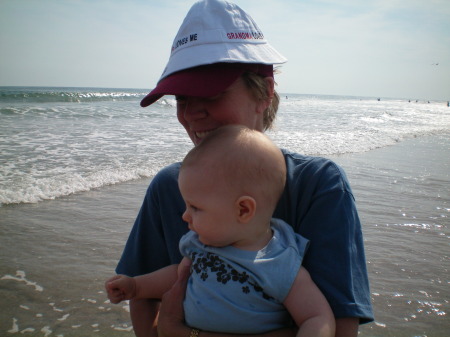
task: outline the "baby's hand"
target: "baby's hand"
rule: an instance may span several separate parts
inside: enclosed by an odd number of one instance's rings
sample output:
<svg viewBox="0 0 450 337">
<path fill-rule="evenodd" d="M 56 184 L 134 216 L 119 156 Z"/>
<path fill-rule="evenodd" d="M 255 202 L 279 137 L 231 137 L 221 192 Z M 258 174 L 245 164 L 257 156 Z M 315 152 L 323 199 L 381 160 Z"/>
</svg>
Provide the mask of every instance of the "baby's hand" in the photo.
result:
<svg viewBox="0 0 450 337">
<path fill-rule="evenodd" d="M 117 275 L 105 281 L 105 287 L 109 300 L 114 304 L 120 303 L 122 301 L 131 299 L 135 297 L 136 289 L 136 284 L 134 279 L 130 277 L 123 275 Z"/>
</svg>

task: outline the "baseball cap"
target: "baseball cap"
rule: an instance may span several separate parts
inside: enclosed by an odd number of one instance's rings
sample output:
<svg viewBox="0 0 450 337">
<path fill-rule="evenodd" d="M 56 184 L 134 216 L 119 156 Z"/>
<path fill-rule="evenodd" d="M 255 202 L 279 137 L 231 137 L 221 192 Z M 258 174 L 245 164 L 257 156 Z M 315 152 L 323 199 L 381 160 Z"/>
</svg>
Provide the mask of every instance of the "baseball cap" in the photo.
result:
<svg viewBox="0 0 450 337">
<path fill-rule="evenodd" d="M 247 71 L 253 72 L 265 76 L 273 76 L 273 65 L 288 61 L 269 44 L 257 24 L 247 13 L 234 3 L 222 0 L 200 0 L 193 5 L 186 16 L 172 44 L 169 60 L 156 86 L 141 102 L 142 107 L 148 106 L 166 94 L 205 97 L 213 96 L 221 92 L 234 82 L 240 75 Z"/>
</svg>

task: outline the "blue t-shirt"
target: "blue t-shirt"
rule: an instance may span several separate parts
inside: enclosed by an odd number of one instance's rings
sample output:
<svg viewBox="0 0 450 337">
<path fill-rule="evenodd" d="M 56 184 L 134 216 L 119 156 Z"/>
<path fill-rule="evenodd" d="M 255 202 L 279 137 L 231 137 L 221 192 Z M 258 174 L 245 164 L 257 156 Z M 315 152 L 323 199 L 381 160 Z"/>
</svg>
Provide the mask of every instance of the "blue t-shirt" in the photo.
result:
<svg viewBox="0 0 450 337">
<path fill-rule="evenodd" d="M 262 333 L 283 328 L 292 324 L 290 316 L 283 304 L 296 278 L 308 245 L 308 240 L 295 233 L 291 227 L 283 221 L 278 219 L 272 219 L 271 225 L 273 232 L 273 236 L 269 243 L 262 249 L 258 251 L 246 251 L 231 246 L 223 247 L 206 246 L 199 241 L 196 233 L 191 231 L 184 235 L 180 242 L 180 250 L 182 254 L 192 260 L 192 272 L 188 283 L 184 304 L 185 320 L 188 325 L 204 331 L 211 331 L 224 333 L 251 334 Z"/>
<path fill-rule="evenodd" d="M 361 226 L 354 200 L 348 181 L 342 169 L 333 162 L 324 158 L 305 156 L 283 150 L 287 169 L 287 179 L 285 188 L 273 216 L 283 220 L 292 226 L 295 232 L 310 240 L 310 246 L 303 262 L 304 267 L 308 270 L 312 278 L 328 300 L 336 318 L 351 317 L 359 317 L 361 323 L 373 321 L 373 316 Z M 188 230 L 187 224 L 181 218 L 186 207 L 178 188 L 178 175 L 181 163 L 175 163 L 161 170 L 153 179 L 148 189 L 141 208 L 127 242 L 122 256 L 116 269 L 117 273 L 132 276 L 148 273 L 171 264 L 179 263 L 182 258 L 178 246 L 179 240 Z"/>
</svg>

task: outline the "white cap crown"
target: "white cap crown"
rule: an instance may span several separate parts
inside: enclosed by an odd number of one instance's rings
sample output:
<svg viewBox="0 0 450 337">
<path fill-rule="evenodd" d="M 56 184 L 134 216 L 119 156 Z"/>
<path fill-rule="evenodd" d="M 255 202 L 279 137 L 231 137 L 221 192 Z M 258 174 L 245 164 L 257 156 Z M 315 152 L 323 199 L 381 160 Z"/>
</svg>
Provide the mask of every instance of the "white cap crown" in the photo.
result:
<svg viewBox="0 0 450 337">
<path fill-rule="evenodd" d="M 160 80 L 175 72 L 197 66 L 223 62 L 253 63 L 268 64 L 279 64 L 288 61 L 270 45 L 255 22 L 248 14 L 235 4 L 227 1 L 219 0 L 202 0 L 195 3 L 191 8 L 184 20 L 174 40 L 169 61 L 162 75 Z"/>
</svg>

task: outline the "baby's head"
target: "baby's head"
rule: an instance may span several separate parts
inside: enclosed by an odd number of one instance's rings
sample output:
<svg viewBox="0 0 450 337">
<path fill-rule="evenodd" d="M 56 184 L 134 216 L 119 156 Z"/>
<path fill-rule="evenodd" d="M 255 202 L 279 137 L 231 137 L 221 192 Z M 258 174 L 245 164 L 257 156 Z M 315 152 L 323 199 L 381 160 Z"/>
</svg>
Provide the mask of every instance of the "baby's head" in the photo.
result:
<svg viewBox="0 0 450 337">
<path fill-rule="evenodd" d="M 220 128 L 212 132 L 198 145 L 189 152 L 183 162 L 180 175 L 194 171 L 199 172 L 204 179 L 203 183 L 213 185 L 213 193 L 231 192 L 230 196 L 237 199 L 242 196 L 249 196 L 256 201 L 256 215 L 266 217 L 271 217 L 284 188 L 286 177 L 286 168 L 284 158 L 279 148 L 266 136 L 261 132 L 249 129 L 243 126 L 229 125 Z M 194 169 L 192 171 L 186 168 Z"/>
</svg>

